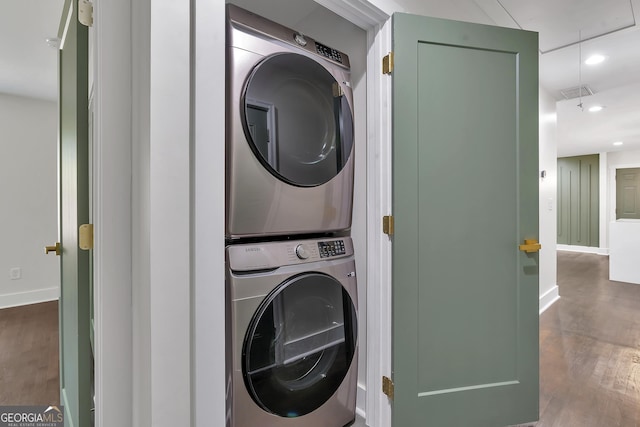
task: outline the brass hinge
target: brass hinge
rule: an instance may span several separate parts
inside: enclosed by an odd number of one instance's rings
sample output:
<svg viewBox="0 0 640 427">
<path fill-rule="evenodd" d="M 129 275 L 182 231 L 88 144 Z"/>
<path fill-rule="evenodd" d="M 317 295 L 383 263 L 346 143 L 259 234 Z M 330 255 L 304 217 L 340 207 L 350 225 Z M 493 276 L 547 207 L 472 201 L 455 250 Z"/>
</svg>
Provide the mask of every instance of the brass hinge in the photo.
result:
<svg viewBox="0 0 640 427">
<path fill-rule="evenodd" d="M 87 0 L 80 0 L 78 4 L 78 19 L 81 24 L 88 27 L 92 27 L 93 23 L 93 3 Z"/>
<path fill-rule="evenodd" d="M 393 72 L 394 64 L 394 55 L 391 51 L 388 55 L 384 56 L 383 60 L 382 61 L 382 70 L 383 74 L 390 74 Z"/>
<path fill-rule="evenodd" d="M 389 378 L 383 375 L 382 380 L 382 390 L 385 395 L 391 400 L 395 399 L 394 398 L 394 385 L 393 381 Z"/>
<path fill-rule="evenodd" d="M 85 250 L 90 250 L 94 248 L 93 224 L 84 224 L 79 227 L 78 244 L 80 249 Z"/>
<path fill-rule="evenodd" d="M 394 217 L 391 215 L 386 215 L 388 216 L 383 216 L 383 232 L 386 234 L 390 236 L 394 234 Z"/>
</svg>

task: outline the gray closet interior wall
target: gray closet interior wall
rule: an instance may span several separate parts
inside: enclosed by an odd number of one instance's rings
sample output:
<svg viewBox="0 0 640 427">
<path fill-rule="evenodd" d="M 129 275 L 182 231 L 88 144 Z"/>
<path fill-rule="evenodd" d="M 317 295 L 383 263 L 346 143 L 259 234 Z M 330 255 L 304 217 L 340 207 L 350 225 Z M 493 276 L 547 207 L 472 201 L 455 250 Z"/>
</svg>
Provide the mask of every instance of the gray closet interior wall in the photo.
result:
<svg viewBox="0 0 640 427">
<path fill-rule="evenodd" d="M 586 156 L 558 158 L 558 244 L 599 247 L 599 155 L 590 155 Z"/>
</svg>

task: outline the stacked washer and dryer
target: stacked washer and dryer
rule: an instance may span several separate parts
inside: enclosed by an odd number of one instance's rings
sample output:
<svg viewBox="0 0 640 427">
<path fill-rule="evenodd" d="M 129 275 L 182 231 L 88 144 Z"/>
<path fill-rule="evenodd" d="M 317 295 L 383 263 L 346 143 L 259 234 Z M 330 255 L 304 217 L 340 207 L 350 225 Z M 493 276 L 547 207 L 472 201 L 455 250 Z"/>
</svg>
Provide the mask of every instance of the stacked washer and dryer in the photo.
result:
<svg viewBox="0 0 640 427">
<path fill-rule="evenodd" d="M 233 427 L 342 427 L 354 421 L 357 386 L 357 291 L 353 245 L 349 233 L 352 215 L 354 170 L 352 96 L 349 59 L 347 55 L 295 31 L 232 5 L 227 5 L 227 63 L 226 203 L 227 385 L 227 425 Z"/>
</svg>

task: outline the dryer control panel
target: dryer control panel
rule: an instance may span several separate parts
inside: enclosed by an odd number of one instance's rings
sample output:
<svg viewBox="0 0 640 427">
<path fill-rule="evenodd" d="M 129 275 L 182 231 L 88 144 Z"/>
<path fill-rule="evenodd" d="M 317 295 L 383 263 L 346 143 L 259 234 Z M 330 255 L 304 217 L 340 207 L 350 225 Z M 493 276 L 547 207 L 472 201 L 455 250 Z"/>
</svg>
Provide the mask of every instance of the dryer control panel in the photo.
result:
<svg viewBox="0 0 640 427">
<path fill-rule="evenodd" d="M 315 44 L 317 53 L 339 63 L 343 64 L 342 56 L 341 52 L 337 50 L 316 42 Z"/>
</svg>

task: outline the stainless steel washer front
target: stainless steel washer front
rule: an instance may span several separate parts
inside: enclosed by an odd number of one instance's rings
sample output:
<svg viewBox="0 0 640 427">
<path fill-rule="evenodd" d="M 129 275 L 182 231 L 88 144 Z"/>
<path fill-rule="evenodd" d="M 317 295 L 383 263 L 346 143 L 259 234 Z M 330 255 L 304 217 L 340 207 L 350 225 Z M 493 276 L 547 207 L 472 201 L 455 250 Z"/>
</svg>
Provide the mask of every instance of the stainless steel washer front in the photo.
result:
<svg viewBox="0 0 640 427">
<path fill-rule="evenodd" d="M 351 224 L 353 191 L 353 105 L 348 56 L 299 33 L 232 5 L 227 5 L 227 50 L 226 217 L 226 237 L 230 240 L 246 237 L 324 233 L 350 229 Z"/>
<path fill-rule="evenodd" d="M 357 292 L 352 243 L 350 238 L 327 239 L 231 245 L 227 247 L 228 343 L 232 356 L 227 365 L 229 382 L 228 407 L 231 427 L 343 427 L 355 419 L 355 401 L 357 390 Z"/>
</svg>

